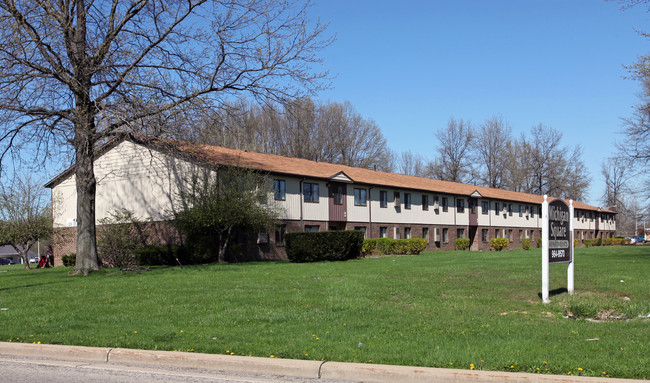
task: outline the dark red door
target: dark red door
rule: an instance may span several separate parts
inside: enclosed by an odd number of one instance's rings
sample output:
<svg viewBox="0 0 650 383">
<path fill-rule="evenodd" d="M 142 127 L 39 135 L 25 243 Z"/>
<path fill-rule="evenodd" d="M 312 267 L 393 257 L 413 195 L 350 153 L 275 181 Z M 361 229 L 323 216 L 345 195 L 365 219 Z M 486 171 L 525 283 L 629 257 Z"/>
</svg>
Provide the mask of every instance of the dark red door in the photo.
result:
<svg viewBox="0 0 650 383">
<path fill-rule="evenodd" d="M 330 182 L 328 190 L 329 198 L 329 221 L 334 221 L 343 222 L 347 221 L 346 206 L 346 198 L 347 190 L 346 183 Z"/>
</svg>

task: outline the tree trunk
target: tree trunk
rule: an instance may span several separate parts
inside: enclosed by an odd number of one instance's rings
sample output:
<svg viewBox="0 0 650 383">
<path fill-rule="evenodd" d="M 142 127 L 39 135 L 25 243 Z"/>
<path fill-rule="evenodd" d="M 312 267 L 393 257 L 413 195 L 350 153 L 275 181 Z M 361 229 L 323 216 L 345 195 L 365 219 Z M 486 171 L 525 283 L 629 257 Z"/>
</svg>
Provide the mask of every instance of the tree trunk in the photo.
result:
<svg viewBox="0 0 650 383">
<path fill-rule="evenodd" d="M 20 245 L 23 248 L 19 248 L 16 246 L 12 246 L 18 253 L 21 258 L 23 259 L 24 265 L 24 269 L 26 270 L 30 270 L 29 260 L 28 255 L 29 248 L 31 247 L 31 244 L 24 243 Z"/>
<path fill-rule="evenodd" d="M 93 166 L 94 162 L 94 117 L 89 108 L 81 112 L 76 121 L 74 145 L 76 153 L 76 167 L 75 171 L 77 195 L 77 235 L 75 273 L 86 275 L 91 271 L 99 269 L 99 263 L 96 242 L 95 211 L 95 204 L 96 182 Z M 83 109 L 78 105 L 77 110 Z"/>
</svg>

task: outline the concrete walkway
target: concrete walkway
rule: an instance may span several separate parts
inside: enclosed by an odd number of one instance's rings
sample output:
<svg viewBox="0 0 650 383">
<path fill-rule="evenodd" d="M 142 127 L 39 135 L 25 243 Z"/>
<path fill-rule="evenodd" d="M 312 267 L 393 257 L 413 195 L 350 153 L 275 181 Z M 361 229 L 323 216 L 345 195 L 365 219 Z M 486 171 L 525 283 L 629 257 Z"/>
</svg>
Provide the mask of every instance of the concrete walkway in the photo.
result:
<svg viewBox="0 0 650 383">
<path fill-rule="evenodd" d="M 636 380 L 552 375 L 485 371 L 476 371 L 452 369 L 331 362 L 236 356 L 179 352 L 138 350 L 130 349 L 15 343 L 11 342 L 0 342 L 0 355 L 16 355 L 70 361 L 102 363 L 133 366 L 189 368 L 217 371 L 223 371 L 316 379 L 334 379 L 358 382 L 427 382 L 435 383 L 480 382 L 492 383 L 503 382 L 557 383 L 570 382 L 598 382 L 627 383 L 648 381 Z"/>
</svg>

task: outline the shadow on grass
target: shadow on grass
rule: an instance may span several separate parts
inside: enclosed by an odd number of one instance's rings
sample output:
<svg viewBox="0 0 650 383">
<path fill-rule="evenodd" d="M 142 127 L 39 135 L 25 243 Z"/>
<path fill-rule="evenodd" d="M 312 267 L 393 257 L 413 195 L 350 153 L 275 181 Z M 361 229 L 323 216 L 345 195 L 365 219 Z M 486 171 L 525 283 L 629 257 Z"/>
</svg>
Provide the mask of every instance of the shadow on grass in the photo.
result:
<svg viewBox="0 0 650 383">
<path fill-rule="evenodd" d="M 568 293 L 568 289 L 566 288 L 558 288 L 549 291 L 549 297 L 551 297 L 566 293 Z M 542 298 L 542 293 L 540 292 L 539 291 L 538 296 L 541 300 Z"/>
</svg>

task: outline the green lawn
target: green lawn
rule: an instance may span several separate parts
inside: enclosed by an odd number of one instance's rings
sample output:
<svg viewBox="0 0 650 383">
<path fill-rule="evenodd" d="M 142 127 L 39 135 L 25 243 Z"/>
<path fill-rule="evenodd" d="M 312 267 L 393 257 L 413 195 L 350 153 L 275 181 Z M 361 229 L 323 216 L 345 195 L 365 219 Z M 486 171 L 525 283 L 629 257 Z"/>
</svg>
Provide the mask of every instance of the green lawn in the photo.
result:
<svg viewBox="0 0 650 383">
<path fill-rule="evenodd" d="M 481 369 L 650 379 L 650 318 L 642 318 L 650 314 L 650 246 L 581 248 L 576 250 L 576 296 L 552 295 L 552 304 L 541 304 L 541 274 L 540 249 L 496 252 L 435 252 L 414 256 L 374 258 L 335 263 L 296 264 L 275 262 L 159 268 L 139 273 L 108 270 L 85 277 L 71 277 L 69 268 L 24 271 L 20 266 L 0 266 L 0 317 L 0 341 L 26 342 L 187 351 L 272 357 L 425 366 Z M 551 290 L 566 287 L 566 264 L 551 265 Z M 598 316 L 632 318 L 592 323 L 582 318 Z M 571 314 L 579 319 L 565 318 L 562 314 Z"/>
</svg>

